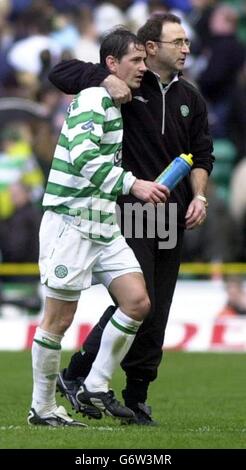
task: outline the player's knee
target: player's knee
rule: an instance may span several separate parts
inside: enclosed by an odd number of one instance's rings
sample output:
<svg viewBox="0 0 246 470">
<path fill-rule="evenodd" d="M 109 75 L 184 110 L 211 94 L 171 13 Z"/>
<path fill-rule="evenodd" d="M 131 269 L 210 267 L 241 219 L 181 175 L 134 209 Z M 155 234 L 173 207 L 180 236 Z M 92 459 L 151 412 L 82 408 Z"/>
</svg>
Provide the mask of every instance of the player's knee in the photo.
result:
<svg viewBox="0 0 246 470">
<path fill-rule="evenodd" d="M 67 303 L 67 309 L 62 311 L 61 314 L 57 319 L 57 325 L 61 333 L 59 334 L 64 334 L 68 328 L 69 328 L 72 323 L 76 309 L 72 303 Z"/>
<path fill-rule="evenodd" d="M 40 327 L 46 331 L 49 331 L 59 335 L 63 335 L 70 326 L 73 320 L 76 309 L 76 303 L 70 302 L 65 302 L 67 303 L 58 304 L 54 306 L 55 308 L 46 310 L 42 321 Z"/>
<path fill-rule="evenodd" d="M 137 321 L 143 321 L 147 316 L 150 310 L 150 300 L 147 294 L 143 293 L 138 295 L 133 299 L 123 306 L 122 307 L 123 311 L 127 312 L 127 314 Z"/>
<path fill-rule="evenodd" d="M 46 331 L 49 331 L 59 335 L 63 335 L 70 326 L 73 320 L 73 315 L 68 315 L 70 316 L 61 316 L 57 318 L 53 319 L 48 319 L 44 318 L 44 319 L 40 326 Z"/>
<path fill-rule="evenodd" d="M 74 315 L 73 314 L 62 317 L 61 317 L 59 321 L 59 329 L 61 332 L 61 334 L 65 333 L 68 328 L 69 328 L 72 323 Z"/>
</svg>

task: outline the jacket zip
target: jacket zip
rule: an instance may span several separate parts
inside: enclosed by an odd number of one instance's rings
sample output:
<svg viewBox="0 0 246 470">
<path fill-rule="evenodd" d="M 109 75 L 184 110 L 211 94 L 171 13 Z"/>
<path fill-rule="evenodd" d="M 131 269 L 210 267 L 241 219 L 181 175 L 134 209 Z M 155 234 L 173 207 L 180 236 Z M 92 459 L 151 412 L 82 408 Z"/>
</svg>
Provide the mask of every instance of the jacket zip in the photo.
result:
<svg viewBox="0 0 246 470">
<path fill-rule="evenodd" d="M 170 83 L 163 89 L 163 87 L 159 77 L 156 73 L 155 75 L 162 95 L 162 110 L 163 108 L 162 117 L 162 127 L 161 131 L 162 135 L 164 135 L 165 129 L 165 97 L 167 92 L 170 88 L 173 83 L 179 80 L 177 74 Z"/>
</svg>

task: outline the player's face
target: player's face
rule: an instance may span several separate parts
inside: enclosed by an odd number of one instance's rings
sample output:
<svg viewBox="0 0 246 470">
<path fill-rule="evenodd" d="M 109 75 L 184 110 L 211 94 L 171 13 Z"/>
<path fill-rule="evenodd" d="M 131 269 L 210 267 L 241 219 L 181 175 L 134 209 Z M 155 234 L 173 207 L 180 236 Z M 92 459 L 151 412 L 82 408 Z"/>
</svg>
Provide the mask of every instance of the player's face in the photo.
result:
<svg viewBox="0 0 246 470">
<path fill-rule="evenodd" d="M 128 48 L 128 52 L 122 57 L 120 61 L 116 60 L 115 66 L 116 76 L 121 79 L 125 81 L 128 86 L 133 89 L 139 88 L 144 74 L 147 69 L 144 61 L 146 57 L 146 52 L 144 46 L 131 43 Z"/>
<path fill-rule="evenodd" d="M 185 32 L 183 28 L 180 24 L 176 23 L 165 23 L 163 26 L 162 31 L 158 45 L 158 49 L 156 55 L 156 61 L 158 62 L 158 66 L 163 69 L 168 70 L 172 73 L 181 71 L 184 67 L 185 61 L 187 56 L 190 52 L 190 48 L 187 44 L 187 37 Z"/>
</svg>

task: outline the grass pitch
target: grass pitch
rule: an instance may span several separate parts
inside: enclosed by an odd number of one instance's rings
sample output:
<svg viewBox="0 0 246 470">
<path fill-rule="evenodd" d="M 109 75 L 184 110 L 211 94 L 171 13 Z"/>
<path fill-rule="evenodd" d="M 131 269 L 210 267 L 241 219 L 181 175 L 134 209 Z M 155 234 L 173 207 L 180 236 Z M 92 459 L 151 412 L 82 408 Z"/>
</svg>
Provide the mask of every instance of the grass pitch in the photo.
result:
<svg viewBox="0 0 246 470">
<path fill-rule="evenodd" d="M 30 406 L 32 386 L 31 371 L 31 352 L 0 352 L 1 382 L 0 405 L 0 449 L 149 449 L 246 449 L 246 391 L 245 354 L 213 353 L 195 353 L 167 352 L 159 370 L 159 378 L 151 385 L 148 403 L 152 406 L 153 415 L 160 425 L 156 427 L 122 426 L 118 421 L 107 418 L 98 421 L 85 419 L 80 415 L 73 415 L 90 425 L 85 429 L 59 429 L 27 426 L 26 417 Z M 124 384 L 123 372 L 117 372 L 112 385 L 119 397 Z M 58 404 L 64 404 L 70 412 L 70 404 L 57 395 Z M 63 364 L 67 364 L 70 354 L 63 352 Z"/>
</svg>

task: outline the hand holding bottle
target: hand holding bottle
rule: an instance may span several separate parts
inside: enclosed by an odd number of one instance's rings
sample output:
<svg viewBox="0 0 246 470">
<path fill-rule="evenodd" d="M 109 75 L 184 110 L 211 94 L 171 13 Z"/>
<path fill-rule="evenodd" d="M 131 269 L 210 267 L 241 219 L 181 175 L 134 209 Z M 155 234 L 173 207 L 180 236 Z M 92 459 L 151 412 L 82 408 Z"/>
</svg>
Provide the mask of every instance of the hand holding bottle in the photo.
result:
<svg viewBox="0 0 246 470">
<path fill-rule="evenodd" d="M 191 170 L 192 164 L 193 166 L 192 154 L 182 154 L 175 158 L 165 169 L 158 177 L 155 181 L 166 186 L 170 191 L 175 188 L 178 183 L 186 176 L 188 175 Z"/>
</svg>

